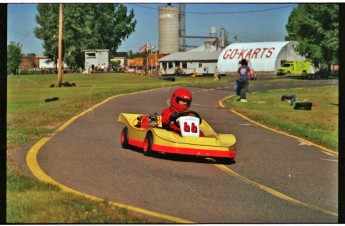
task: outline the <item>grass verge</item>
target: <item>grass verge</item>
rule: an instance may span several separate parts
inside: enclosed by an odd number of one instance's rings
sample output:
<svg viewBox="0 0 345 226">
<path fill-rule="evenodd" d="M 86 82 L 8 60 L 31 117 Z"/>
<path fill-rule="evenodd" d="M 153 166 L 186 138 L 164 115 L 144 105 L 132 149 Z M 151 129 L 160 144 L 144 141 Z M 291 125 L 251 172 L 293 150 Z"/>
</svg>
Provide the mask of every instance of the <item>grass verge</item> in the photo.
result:
<svg viewBox="0 0 345 226">
<path fill-rule="evenodd" d="M 291 89 L 253 93 L 247 94 L 248 103 L 244 103 L 236 101 L 237 97 L 232 97 L 224 102 L 225 105 L 243 114 L 256 121 L 276 129 L 284 131 L 329 148 L 338 152 L 338 87 L 319 87 L 315 88 Z M 312 110 L 294 110 L 294 107 L 285 101 L 280 101 L 283 94 L 295 94 L 297 98 L 297 101 L 302 101 L 313 102 Z"/>
<path fill-rule="evenodd" d="M 156 221 L 137 216 L 126 209 L 114 207 L 107 201 L 94 201 L 66 192 L 62 191 L 54 185 L 39 182 L 35 179 L 21 174 L 11 169 L 7 174 L 7 190 L 8 194 L 7 201 L 7 223 L 156 223 Z"/>
</svg>

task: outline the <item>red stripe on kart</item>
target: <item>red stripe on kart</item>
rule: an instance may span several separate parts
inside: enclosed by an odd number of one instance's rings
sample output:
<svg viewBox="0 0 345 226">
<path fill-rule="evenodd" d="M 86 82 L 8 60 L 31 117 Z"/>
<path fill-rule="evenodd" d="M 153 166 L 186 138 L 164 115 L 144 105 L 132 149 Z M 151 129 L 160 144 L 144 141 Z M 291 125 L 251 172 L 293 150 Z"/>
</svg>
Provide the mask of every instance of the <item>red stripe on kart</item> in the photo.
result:
<svg viewBox="0 0 345 226">
<path fill-rule="evenodd" d="M 143 141 L 139 141 L 134 139 L 129 138 L 128 141 L 129 144 L 133 146 L 140 147 L 138 148 L 143 148 L 144 141 L 143 143 Z"/>
<path fill-rule="evenodd" d="M 188 148 L 176 147 L 168 146 L 153 144 L 151 149 L 155 151 L 162 152 L 176 154 L 194 155 L 195 156 L 214 157 L 235 158 L 236 156 L 236 151 L 223 151 L 213 150 L 211 149 L 207 150 Z M 129 144 L 136 147 L 143 148 L 143 143 L 144 142 L 129 138 L 128 141 Z"/>
<path fill-rule="evenodd" d="M 152 147 L 152 149 L 158 151 L 167 153 L 180 154 L 191 155 L 208 157 L 216 157 L 235 158 L 236 156 L 236 152 L 234 151 L 221 151 L 209 149 L 209 150 L 198 149 L 188 148 L 175 147 L 153 144 Z"/>
</svg>

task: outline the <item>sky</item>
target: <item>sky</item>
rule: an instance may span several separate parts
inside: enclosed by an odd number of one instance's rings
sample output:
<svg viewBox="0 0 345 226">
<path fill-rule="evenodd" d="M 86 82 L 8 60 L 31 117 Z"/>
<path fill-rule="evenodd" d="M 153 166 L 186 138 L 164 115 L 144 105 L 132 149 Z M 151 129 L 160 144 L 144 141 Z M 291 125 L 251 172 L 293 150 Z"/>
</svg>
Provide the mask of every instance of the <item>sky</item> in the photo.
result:
<svg viewBox="0 0 345 226">
<path fill-rule="evenodd" d="M 187 2 L 185 6 L 186 16 L 186 36 L 209 36 L 209 27 L 220 27 L 225 29 L 229 34 L 229 41 L 234 42 L 236 35 L 238 41 L 243 43 L 250 42 L 283 41 L 287 34 L 285 26 L 287 24 L 290 13 L 297 4 L 293 3 L 248 3 L 244 4 L 223 2 L 219 3 L 189 3 Z M 22 44 L 22 53 L 26 54 L 31 53 L 38 55 L 43 55 L 42 41 L 36 38 L 33 32 L 34 28 L 38 25 L 35 20 L 37 3 L 17 3 L 8 5 L 7 43 L 13 42 Z M 123 3 L 129 10 L 133 9 L 137 23 L 135 30 L 119 47 L 118 52 L 127 52 L 131 50 L 136 53 L 140 47 L 148 42 L 154 45 L 159 42 L 159 26 L 158 17 L 159 9 L 167 4 L 165 3 L 145 3 L 127 2 Z M 187 38 L 185 44 L 190 45 L 198 46 L 203 44 L 203 39 L 191 39 Z M 179 3 L 173 3 L 173 7 L 179 7 Z"/>
</svg>

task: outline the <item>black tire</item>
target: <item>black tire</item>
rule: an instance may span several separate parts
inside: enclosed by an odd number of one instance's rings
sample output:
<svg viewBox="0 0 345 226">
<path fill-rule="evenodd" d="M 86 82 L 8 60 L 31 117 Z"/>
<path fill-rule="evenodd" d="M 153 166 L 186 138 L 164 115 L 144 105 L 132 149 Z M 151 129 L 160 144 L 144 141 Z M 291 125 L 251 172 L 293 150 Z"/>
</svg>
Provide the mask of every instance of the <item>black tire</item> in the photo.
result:
<svg viewBox="0 0 345 226">
<path fill-rule="evenodd" d="M 282 94 L 281 101 L 296 99 L 296 95 L 292 94 L 284 94 L 283 96 Z"/>
<path fill-rule="evenodd" d="M 311 110 L 312 106 L 312 103 L 310 102 L 297 102 L 299 103 L 295 103 L 294 109 L 297 110 Z"/>
<path fill-rule="evenodd" d="M 308 78 L 309 80 L 313 80 L 313 75 L 312 74 L 308 74 Z"/>
<path fill-rule="evenodd" d="M 59 100 L 59 97 L 55 97 L 51 98 L 45 99 L 45 102 L 49 102 Z"/>
<path fill-rule="evenodd" d="M 124 127 L 122 131 L 120 139 L 122 147 L 126 149 L 130 147 L 129 143 L 128 142 L 128 128 L 126 127 Z"/>
<path fill-rule="evenodd" d="M 147 133 L 146 137 L 145 138 L 143 148 L 143 152 L 145 156 L 153 156 L 152 146 L 153 142 L 153 137 L 151 133 Z"/>
</svg>

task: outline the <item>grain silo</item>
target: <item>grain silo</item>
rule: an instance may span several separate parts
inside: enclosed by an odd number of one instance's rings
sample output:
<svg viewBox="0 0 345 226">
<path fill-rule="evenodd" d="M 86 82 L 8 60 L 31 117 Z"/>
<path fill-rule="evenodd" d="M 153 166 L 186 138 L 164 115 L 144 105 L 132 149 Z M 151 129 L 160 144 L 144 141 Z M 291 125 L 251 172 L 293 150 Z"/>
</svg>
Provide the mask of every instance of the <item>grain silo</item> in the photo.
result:
<svg viewBox="0 0 345 226">
<path fill-rule="evenodd" d="M 179 18 L 179 9 L 170 5 L 169 4 L 159 9 L 159 52 L 163 54 L 170 53 L 178 52 L 179 50 L 179 31 L 180 27 Z"/>
</svg>

